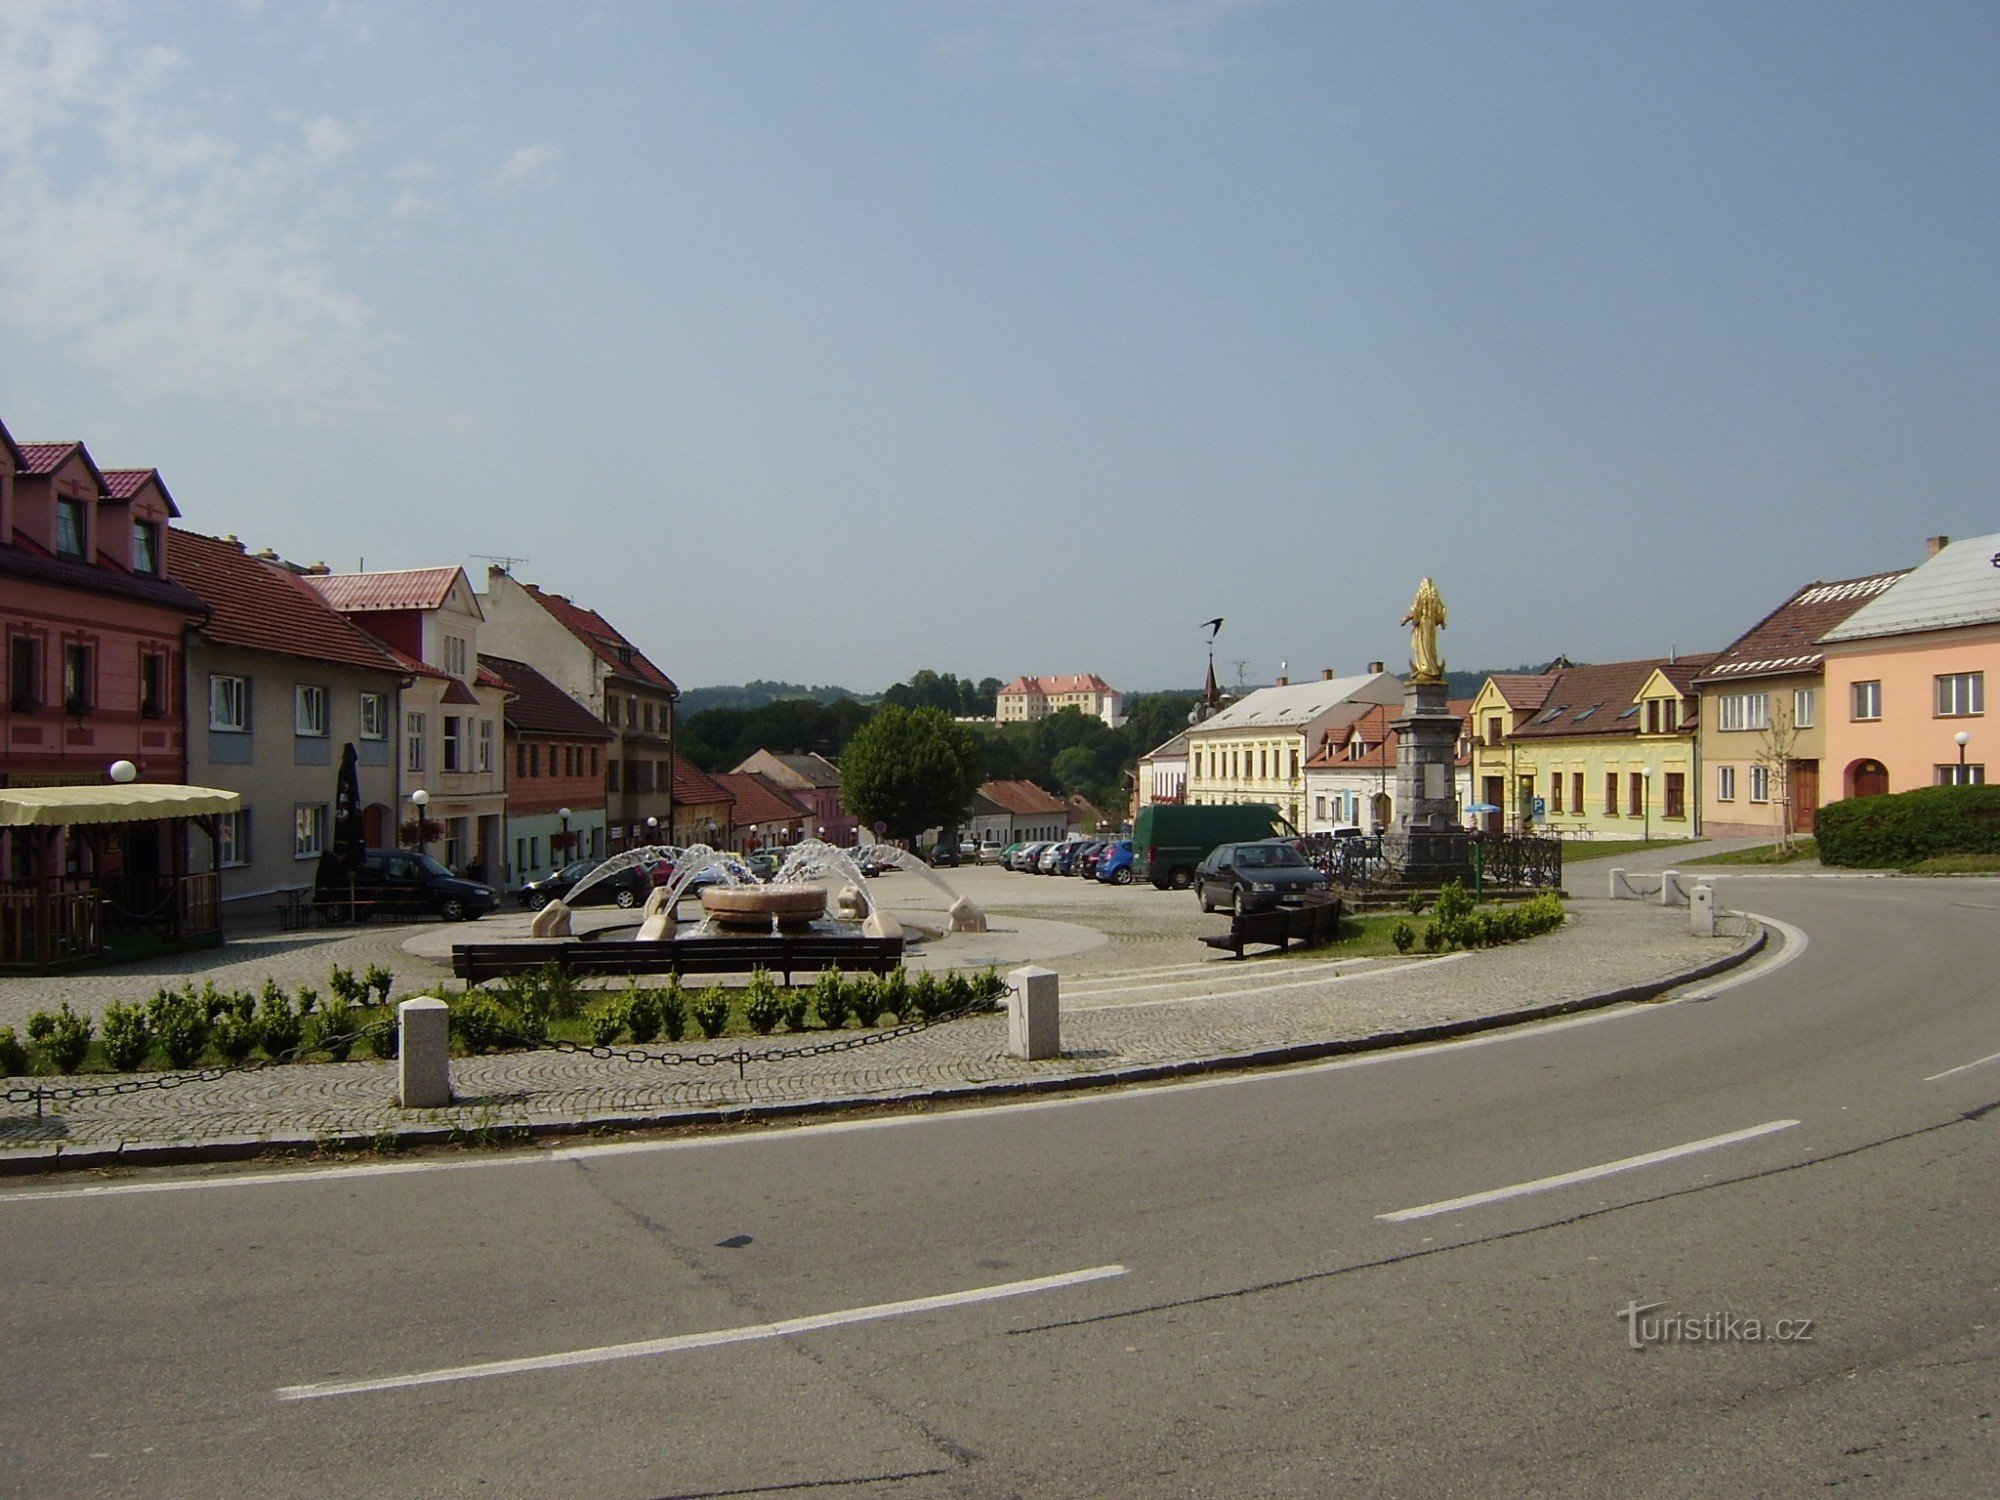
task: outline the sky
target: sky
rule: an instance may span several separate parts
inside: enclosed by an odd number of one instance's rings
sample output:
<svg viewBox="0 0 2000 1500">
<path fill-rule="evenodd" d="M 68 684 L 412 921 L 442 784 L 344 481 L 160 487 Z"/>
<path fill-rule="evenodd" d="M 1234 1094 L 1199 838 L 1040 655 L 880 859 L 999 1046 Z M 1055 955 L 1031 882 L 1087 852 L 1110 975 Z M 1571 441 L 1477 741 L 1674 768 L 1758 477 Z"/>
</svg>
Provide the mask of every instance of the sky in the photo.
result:
<svg viewBox="0 0 2000 1500">
<path fill-rule="evenodd" d="M 21 442 L 82 438 L 102 466 L 159 468 L 189 527 L 344 571 L 512 560 L 516 576 L 598 609 L 685 687 L 770 678 L 877 691 L 923 667 L 973 678 L 1094 671 L 1127 692 L 1198 685 L 1210 618 L 1224 683 L 1406 660 L 1405 611 L 1428 574 L 1451 611 L 1441 648 L 1454 669 L 1717 650 L 1804 584 L 1915 564 L 1927 537 L 2000 531 L 2000 15 L 1992 3 L 1286 3 L 1282 0 L 539 3 L 0 0 L 0 418 Z"/>
</svg>

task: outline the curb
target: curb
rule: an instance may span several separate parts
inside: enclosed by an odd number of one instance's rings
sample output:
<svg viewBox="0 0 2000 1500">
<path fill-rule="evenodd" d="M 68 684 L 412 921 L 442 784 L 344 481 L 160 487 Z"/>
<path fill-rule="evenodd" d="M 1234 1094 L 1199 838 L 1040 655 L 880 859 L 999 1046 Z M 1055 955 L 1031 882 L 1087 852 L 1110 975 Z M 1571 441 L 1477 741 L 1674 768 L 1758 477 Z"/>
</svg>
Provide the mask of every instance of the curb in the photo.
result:
<svg viewBox="0 0 2000 1500">
<path fill-rule="evenodd" d="M 1642 1002 L 1687 985 L 1696 984 L 1744 964 L 1768 947 L 1769 928 L 1760 920 L 1752 937 L 1738 950 L 1676 974 L 1582 997 L 1458 1021 L 1442 1022 L 1356 1038 L 1334 1039 L 1089 1073 L 943 1087 L 918 1093 L 851 1098 L 839 1097 L 699 1109 L 600 1115 L 585 1119 L 536 1122 L 472 1131 L 456 1125 L 414 1124 L 373 1132 L 339 1132 L 292 1136 L 236 1136 L 196 1142 L 141 1143 L 111 1147 L 29 1147 L 0 1153 L 0 1178 L 67 1171 L 234 1162 L 377 1148 L 388 1135 L 399 1148 L 450 1144 L 483 1138 L 496 1142 L 523 1142 L 605 1132 L 745 1124 L 934 1103 L 964 1103 L 1121 1087 L 1202 1075 L 1290 1065 L 1449 1040 L 1618 1005 Z"/>
</svg>

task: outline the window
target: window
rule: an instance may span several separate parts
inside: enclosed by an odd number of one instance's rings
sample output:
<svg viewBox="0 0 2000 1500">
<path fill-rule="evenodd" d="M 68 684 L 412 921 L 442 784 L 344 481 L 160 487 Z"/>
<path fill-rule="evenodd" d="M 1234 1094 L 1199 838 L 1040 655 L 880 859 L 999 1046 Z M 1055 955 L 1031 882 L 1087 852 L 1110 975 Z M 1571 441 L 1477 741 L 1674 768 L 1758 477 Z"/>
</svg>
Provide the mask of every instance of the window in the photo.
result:
<svg viewBox="0 0 2000 1500">
<path fill-rule="evenodd" d="M 94 705 L 94 686 L 91 649 L 86 645 L 72 642 L 64 647 L 64 676 L 63 687 L 65 712 L 72 715 L 86 714 Z"/>
<path fill-rule="evenodd" d="M 425 770 L 425 753 L 426 715 L 422 713 L 412 712 L 405 715 L 405 748 L 404 769 L 409 772 L 421 772 Z"/>
<path fill-rule="evenodd" d="M 56 503 L 56 524 L 55 549 L 59 555 L 74 558 L 87 558 L 88 513 L 86 501 L 74 499 L 58 499 Z"/>
<path fill-rule="evenodd" d="M 1640 772 L 1631 772 L 1629 776 L 1628 799 L 1628 812 L 1630 816 L 1640 816 L 1646 812 L 1646 779 Z"/>
<path fill-rule="evenodd" d="M 209 680 L 210 694 L 209 727 L 214 731 L 246 733 L 250 730 L 250 689 L 248 680 L 243 677 L 212 675 Z"/>
<path fill-rule="evenodd" d="M 1934 784 L 1940 786 L 1984 785 L 1984 767 L 1981 763 L 1954 764 L 1935 766 Z"/>
<path fill-rule="evenodd" d="M 166 713 L 166 658 L 158 653 L 148 652 L 140 656 L 140 711 L 143 718 L 160 718 Z"/>
<path fill-rule="evenodd" d="M 1770 799 L 1770 768 L 1762 763 L 1751 765 L 1749 775 L 1749 800 L 1753 803 L 1767 803 Z"/>
<path fill-rule="evenodd" d="M 1763 730 L 1769 725 L 1769 699 L 1766 693 L 1723 694 L 1718 701 L 1718 728 L 1723 731 Z"/>
<path fill-rule="evenodd" d="M 14 635 L 9 644 L 9 700 L 11 709 L 16 712 L 29 712 L 39 707 L 42 700 L 40 673 L 40 642 L 32 637 Z"/>
<path fill-rule="evenodd" d="M 360 737 L 365 740 L 386 740 L 389 732 L 389 695 L 382 693 L 365 692 L 360 695 Z"/>
<path fill-rule="evenodd" d="M 646 732 L 650 733 L 655 730 L 655 716 L 654 705 L 650 702 L 646 702 L 643 706 L 643 727 Z"/>
<path fill-rule="evenodd" d="M 1879 680 L 1855 681 L 1851 686 L 1851 719 L 1858 721 L 1872 721 L 1881 719 L 1881 685 Z"/>
<path fill-rule="evenodd" d="M 1645 705 L 1645 733 L 1671 733 L 1677 731 L 1679 719 L 1679 702 L 1673 699 L 1647 699 Z"/>
<path fill-rule="evenodd" d="M 607 791 L 614 794 L 620 790 L 620 762 L 614 758 L 607 758 L 605 762 L 605 776 Z"/>
<path fill-rule="evenodd" d="M 1549 810 L 1552 815 L 1559 815 L 1564 812 L 1563 799 L 1564 782 L 1561 773 L 1553 773 L 1551 780 L 1551 799 L 1549 805 Z"/>
<path fill-rule="evenodd" d="M 1717 800 L 1726 802 L 1734 801 L 1736 797 L 1736 767 L 1732 765 L 1722 765 L 1717 767 Z"/>
<path fill-rule="evenodd" d="M 132 567 L 135 572 L 156 575 L 160 570 L 159 533 L 158 523 L 149 521 L 135 521 L 132 526 Z"/>
<path fill-rule="evenodd" d="M 1793 722 L 1795 727 L 1803 729 L 1813 727 L 1816 720 L 1816 690 L 1809 688 L 1794 689 L 1793 700 Z"/>
<path fill-rule="evenodd" d="M 1680 772 L 1666 772 L 1664 778 L 1663 801 L 1663 814 L 1668 819 L 1684 819 L 1686 815 L 1685 804 L 1685 774 Z"/>
<path fill-rule="evenodd" d="M 444 636 L 444 667 L 447 672 L 462 678 L 466 675 L 467 645 L 465 638 L 449 635 Z"/>
<path fill-rule="evenodd" d="M 1618 816 L 1619 777 L 1617 771 L 1613 770 L 1605 773 L 1604 811 L 1606 816 L 1613 817 Z"/>
<path fill-rule="evenodd" d="M 1572 799 L 1571 804 L 1574 812 L 1580 816 L 1585 812 L 1584 800 L 1584 772 L 1575 772 L 1572 776 Z"/>
<path fill-rule="evenodd" d="M 445 715 L 443 719 L 442 752 L 442 770 L 447 773 L 462 771 L 465 767 L 462 759 L 461 736 L 462 718 L 457 715 Z"/>
<path fill-rule="evenodd" d="M 296 804 L 295 811 L 295 860 L 316 857 L 323 852 L 325 845 L 328 811 L 326 803 Z"/>
<path fill-rule="evenodd" d="M 589 774 L 593 776 L 599 774 L 600 750 L 594 746 L 590 751 L 589 759 L 590 763 Z"/>
<path fill-rule="evenodd" d="M 1489 715 L 1486 720 L 1484 743 L 1490 746 L 1498 745 L 1502 738 L 1502 717 L 1498 715 Z"/>
<path fill-rule="evenodd" d="M 1939 675 L 1934 678 L 1935 694 L 1935 712 L 1937 716 L 1952 717 L 1983 715 L 1983 671 Z"/>
<path fill-rule="evenodd" d="M 494 720 L 482 719 L 477 722 L 477 758 L 476 767 L 479 772 L 490 773 L 494 770 L 495 745 Z"/>
<path fill-rule="evenodd" d="M 295 687 L 295 734 L 299 736 L 322 738 L 328 736 L 328 690 L 322 686 L 300 684 Z"/>
<path fill-rule="evenodd" d="M 250 828 L 250 810 L 241 808 L 218 815 L 216 849 L 218 867 L 241 867 L 249 864 L 251 859 Z"/>
</svg>

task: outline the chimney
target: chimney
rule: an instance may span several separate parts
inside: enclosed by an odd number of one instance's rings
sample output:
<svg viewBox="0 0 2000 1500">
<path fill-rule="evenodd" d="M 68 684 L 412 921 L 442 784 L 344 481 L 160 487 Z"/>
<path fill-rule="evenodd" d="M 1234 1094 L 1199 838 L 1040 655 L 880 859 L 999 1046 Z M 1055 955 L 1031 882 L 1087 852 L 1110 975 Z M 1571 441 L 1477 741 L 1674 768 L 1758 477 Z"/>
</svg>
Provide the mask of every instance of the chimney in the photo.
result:
<svg viewBox="0 0 2000 1500">
<path fill-rule="evenodd" d="M 330 567 L 322 561 L 317 561 L 311 565 L 300 569 L 301 573 L 307 576 L 330 576 Z"/>
<path fill-rule="evenodd" d="M 1950 544 L 1950 538 L 1945 535 L 1934 535 L 1926 539 L 1927 558 L 1934 558 Z"/>
<path fill-rule="evenodd" d="M 1332 681 L 1334 674 L 1333 669 L 1329 667 L 1324 667 L 1321 672 L 1321 681 Z"/>
<path fill-rule="evenodd" d="M 1284 687 L 1289 685 L 1289 681 L 1288 676 L 1282 674 L 1277 676 L 1275 685 L 1279 687 Z"/>
<path fill-rule="evenodd" d="M 1367 672 L 1372 675 L 1378 675 L 1383 673 L 1385 668 L 1384 662 L 1379 660 L 1368 662 Z"/>
</svg>

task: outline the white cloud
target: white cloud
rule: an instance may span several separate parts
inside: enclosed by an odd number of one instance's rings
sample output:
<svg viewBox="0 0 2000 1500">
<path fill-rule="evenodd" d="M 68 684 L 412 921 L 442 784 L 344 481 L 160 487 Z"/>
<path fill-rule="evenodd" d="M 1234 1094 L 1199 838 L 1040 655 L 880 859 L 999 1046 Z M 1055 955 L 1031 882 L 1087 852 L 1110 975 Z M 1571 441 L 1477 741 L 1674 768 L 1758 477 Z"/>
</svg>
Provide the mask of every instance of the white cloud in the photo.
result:
<svg viewBox="0 0 2000 1500">
<path fill-rule="evenodd" d="M 302 127 L 307 155 L 316 162 L 327 163 L 349 156 L 354 152 L 357 142 L 357 135 L 354 128 L 329 116 L 321 116 L 305 123 Z"/>
<path fill-rule="evenodd" d="M 489 191 L 499 194 L 528 189 L 545 189 L 553 185 L 563 156 L 562 148 L 554 143 L 540 143 L 516 149 L 488 180 Z"/>
<path fill-rule="evenodd" d="M 414 159 L 398 166 L 388 175 L 399 191 L 389 210 L 394 218 L 411 219 L 435 216 L 445 211 L 450 201 L 444 193 L 431 191 L 430 186 L 440 175 L 436 165 L 424 160 Z"/>
</svg>

